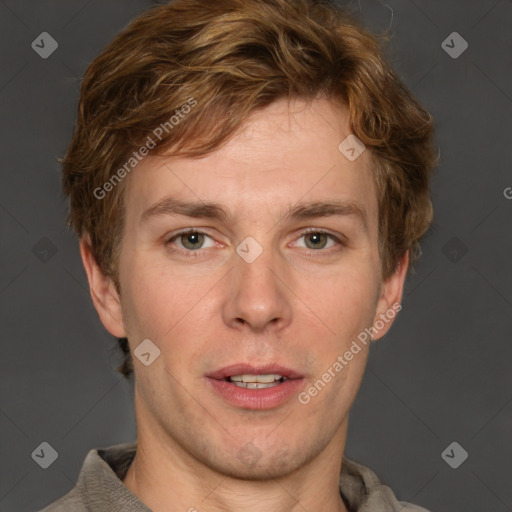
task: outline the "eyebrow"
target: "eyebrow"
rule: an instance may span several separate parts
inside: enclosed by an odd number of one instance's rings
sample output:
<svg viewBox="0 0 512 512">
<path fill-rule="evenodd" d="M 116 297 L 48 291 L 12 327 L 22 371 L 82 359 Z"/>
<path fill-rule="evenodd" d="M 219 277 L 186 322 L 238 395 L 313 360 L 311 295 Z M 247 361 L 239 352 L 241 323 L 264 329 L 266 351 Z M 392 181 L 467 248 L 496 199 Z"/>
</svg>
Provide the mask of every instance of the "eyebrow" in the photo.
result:
<svg viewBox="0 0 512 512">
<path fill-rule="evenodd" d="M 234 223 L 234 216 L 231 214 L 218 203 L 198 201 L 186 201 L 171 197 L 167 197 L 154 204 L 142 213 L 139 223 L 143 223 L 153 217 L 163 215 L 180 215 L 195 218 L 205 218 L 214 219 L 226 223 Z M 313 202 L 300 203 L 291 207 L 280 216 L 281 220 L 302 220 L 325 217 L 336 216 L 353 216 L 358 217 L 366 231 L 367 227 L 367 217 L 364 208 L 358 203 L 351 201 L 311 201 Z"/>
</svg>

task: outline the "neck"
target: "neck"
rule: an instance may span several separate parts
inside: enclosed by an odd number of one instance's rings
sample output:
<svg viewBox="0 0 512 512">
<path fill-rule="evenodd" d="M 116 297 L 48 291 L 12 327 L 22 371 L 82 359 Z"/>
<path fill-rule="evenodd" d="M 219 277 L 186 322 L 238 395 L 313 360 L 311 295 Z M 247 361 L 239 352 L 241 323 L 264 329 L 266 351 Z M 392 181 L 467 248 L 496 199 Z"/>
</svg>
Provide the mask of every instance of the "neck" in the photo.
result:
<svg viewBox="0 0 512 512">
<path fill-rule="evenodd" d="M 349 512 L 339 492 L 339 477 L 348 424 L 348 416 L 328 444 L 308 462 L 291 472 L 285 472 L 277 477 L 252 479 L 239 477 L 235 474 L 219 471 L 204 461 L 199 461 L 167 432 L 163 431 L 157 423 L 138 422 L 137 452 L 123 480 L 126 487 L 154 512 L 197 512 L 203 510 L 214 512 L 229 511 L 259 512 L 263 508 L 277 512 L 303 512 L 307 510 L 321 510 L 327 512 Z"/>
</svg>

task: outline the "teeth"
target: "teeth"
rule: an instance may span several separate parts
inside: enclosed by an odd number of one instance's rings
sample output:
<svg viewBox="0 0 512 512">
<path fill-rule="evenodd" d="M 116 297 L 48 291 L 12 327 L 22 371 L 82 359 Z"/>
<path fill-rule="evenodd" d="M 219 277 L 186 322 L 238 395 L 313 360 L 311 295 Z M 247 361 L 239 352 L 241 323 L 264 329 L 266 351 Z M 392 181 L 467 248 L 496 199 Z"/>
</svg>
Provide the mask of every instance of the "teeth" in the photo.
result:
<svg viewBox="0 0 512 512">
<path fill-rule="evenodd" d="M 285 381 L 287 377 L 283 377 L 278 374 L 251 375 L 247 374 L 240 375 L 232 376 L 229 379 L 233 382 L 238 383 L 236 382 L 247 383 L 261 383 L 265 384 L 272 383 L 275 381 L 279 381 L 282 377 Z"/>
<path fill-rule="evenodd" d="M 248 389 L 261 389 L 273 387 L 279 385 L 280 383 L 281 382 L 277 381 L 270 383 L 247 382 L 243 382 L 235 381 L 233 382 L 236 386 L 241 387 Z"/>
</svg>

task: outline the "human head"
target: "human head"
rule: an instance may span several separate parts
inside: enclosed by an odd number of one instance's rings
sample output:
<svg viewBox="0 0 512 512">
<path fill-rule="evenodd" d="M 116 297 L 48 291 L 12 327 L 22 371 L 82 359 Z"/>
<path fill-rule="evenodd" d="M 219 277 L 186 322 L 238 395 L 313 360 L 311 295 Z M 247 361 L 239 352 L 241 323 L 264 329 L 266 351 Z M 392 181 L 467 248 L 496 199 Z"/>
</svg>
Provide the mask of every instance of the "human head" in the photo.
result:
<svg viewBox="0 0 512 512">
<path fill-rule="evenodd" d="M 88 68 L 83 79 L 76 130 L 63 162 L 63 186 L 70 200 L 69 222 L 80 237 L 87 235 L 95 258 L 101 270 L 110 277 L 120 293 L 118 265 L 125 216 L 124 194 L 133 166 L 125 164 L 151 137 L 155 144 L 151 154 L 171 154 L 178 157 L 203 157 L 222 148 L 250 116 L 280 99 L 325 97 L 346 106 L 350 114 L 351 130 L 371 153 L 379 208 L 379 246 L 383 281 L 390 277 L 405 252 L 413 262 L 418 251 L 418 243 L 432 219 L 432 207 L 429 196 L 429 178 L 435 162 L 432 146 L 432 118 L 415 100 L 383 58 L 379 42 L 344 11 L 329 3 L 304 0 L 177 0 L 151 9 L 135 20 L 112 41 Z M 122 370 L 125 375 L 130 374 L 132 366 L 126 341 L 120 341 L 126 357 Z M 123 166 L 125 178 L 113 180 Z"/>
</svg>

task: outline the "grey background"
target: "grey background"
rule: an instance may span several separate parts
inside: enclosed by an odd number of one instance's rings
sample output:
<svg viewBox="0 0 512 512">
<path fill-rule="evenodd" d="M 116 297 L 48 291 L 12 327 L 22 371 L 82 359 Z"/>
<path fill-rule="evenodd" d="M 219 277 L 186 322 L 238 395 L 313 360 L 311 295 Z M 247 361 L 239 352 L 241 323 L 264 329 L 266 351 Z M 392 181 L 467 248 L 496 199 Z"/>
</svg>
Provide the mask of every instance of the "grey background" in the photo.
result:
<svg viewBox="0 0 512 512">
<path fill-rule="evenodd" d="M 370 466 L 401 500 L 411 501 L 436 512 L 503 512 L 512 510 L 512 335 L 512 222 L 512 203 L 503 192 L 512 185 L 512 1 L 364 0 L 352 3 L 372 32 L 390 28 L 394 35 L 387 53 L 403 80 L 435 117 L 441 161 L 433 186 L 435 221 L 422 245 L 423 257 L 406 286 L 403 310 L 388 336 L 373 346 L 365 378 L 351 414 L 346 455 Z M 79 1 L 4 0 L 0 2 L 0 109 L 2 150 L 0 200 L 0 319 L 1 331 L 0 386 L 0 511 L 33 512 L 71 489 L 89 449 L 136 439 L 131 385 L 112 369 L 120 362 L 113 338 L 102 327 L 90 299 L 75 237 L 65 228 L 66 205 L 60 190 L 58 157 L 63 155 L 72 133 L 81 75 L 87 65 L 120 29 L 153 3 L 141 0 Z M 42 31 L 48 31 L 60 46 L 48 59 L 42 59 L 30 46 Z M 43 440 L 55 448 L 59 458 L 47 469 L 41 469 L 30 455 Z M 455 440 L 470 454 L 458 469 L 451 469 L 440 454 Z M 458 59 L 451 58 L 440 45 L 455 30 L 470 44 Z"/>
</svg>

